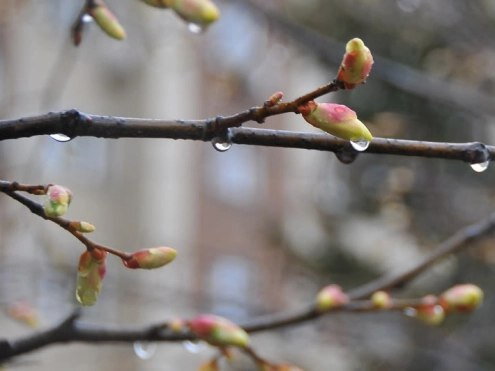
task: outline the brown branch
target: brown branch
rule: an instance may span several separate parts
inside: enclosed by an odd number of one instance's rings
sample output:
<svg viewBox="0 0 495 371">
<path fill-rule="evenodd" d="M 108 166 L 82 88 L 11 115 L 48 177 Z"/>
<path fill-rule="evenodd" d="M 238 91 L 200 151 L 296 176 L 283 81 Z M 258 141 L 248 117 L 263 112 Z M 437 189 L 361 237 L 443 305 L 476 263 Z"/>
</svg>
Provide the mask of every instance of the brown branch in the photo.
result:
<svg viewBox="0 0 495 371">
<path fill-rule="evenodd" d="M 293 111 L 302 97 L 290 103 L 284 103 L 271 107 L 256 107 L 232 116 L 203 120 L 157 120 L 91 115 L 72 110 L 13 120 L 0 120 L 0 140 L 61 133 L 73 138 L 80 136 L 106 138 L 164 138 L 209 141 L 214 137 L 224 135 L 226 129 L 231 128 L 229 137 L 232 142 L 238 144 L 308 149 L 333 152 L 337 154 L 346 153 L 357 154 L 348 142 L 324 133 L 320 134 L 314 133 L 235 127 L 251 120 L 261 120 L 266 117 Z M 365 154 L 384 154 L 460 160 L 470 163 L 481 163 L 495 158 L 495 147 L 478 142 L 466 143 L 453 143 L 433 142 L 380 138 L 374 138 Z M 307 97 L 313 98 L 316 93 Z"/>
<path fill-rule="evenodd" d="M 96 248 L 103 250 L 124 260 L 128 260 L 132 257 L 129 254 L 94 242 L 73 228 L 71 221 L 61 217 L 50 217 L 46 215 L 41 204 L 38 203 L 16 192 L 18 191 L 22 191 L 34 194 L 42 194 L 48 187 L 48 185 L 25 185 L 15 182 L 11 182 L 0 180 L 0 191 L 27 207 L 32 213 L 46 220 L 48 220 L 58 225 L 70 233 L 86 246 L 87 250 L 92 250 Z"/>
<path fill-rule="evenodd" d="M 16 340 L 0 340 L 0 361 L 4 361 L 16 356 L 30 352 L 50 345 L 57 344 L 75 342 L 95 343 L 122 342 L 126 343 L 139 341 L 152 342 L 173 342 L 189 340 L 198 340 L 195 336 L 186 330 L 174 330 L 165 322 L 139 328 L 135 327 L 123 328 L 88 324 L 78 321 L 79 313 L 76 312 L 54 327 Z M 421 299 L 402 299 L 393 301 L 391 306 L 386 309 L 376 309 L 369 300 L 355 301 L 326 313 L 335 313 L 340 312 L 357 313 L 379 311 L 401 311 L 408 307 L 414 307 L 421 304 Z M 247 332 L 255 332 L 260 330 L 245 325 Z"/>
</svg>

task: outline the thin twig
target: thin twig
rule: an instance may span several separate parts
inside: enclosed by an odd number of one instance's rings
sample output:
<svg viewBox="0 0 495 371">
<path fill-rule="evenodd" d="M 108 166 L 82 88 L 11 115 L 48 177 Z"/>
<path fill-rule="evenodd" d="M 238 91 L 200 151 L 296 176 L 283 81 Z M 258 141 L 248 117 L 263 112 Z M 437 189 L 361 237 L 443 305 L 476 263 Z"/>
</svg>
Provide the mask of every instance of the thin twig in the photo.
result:
<svg viewBox="0 0 495 371">
<path fill-rule="evenodd" d="M 124 260 L 130 260 L 132 255 L 94 242 L 73 228 L 71 221 L 61 217 L 50 217 L 45 214 L 42 205 L 16 192 L 17 191 L 23 191 L 35 194 L 41 194 L 37 192 L 48 189 L 46 185 L 23 185 L 16 182 L 11 182 L 0 180 L 0 191 L 27 207 L 32 213 L 46 220 L 48 220 L 58 225 L 70 233 L 86 246 L 88 250 L 98 249 L 103 250 Z"/>
</svg>

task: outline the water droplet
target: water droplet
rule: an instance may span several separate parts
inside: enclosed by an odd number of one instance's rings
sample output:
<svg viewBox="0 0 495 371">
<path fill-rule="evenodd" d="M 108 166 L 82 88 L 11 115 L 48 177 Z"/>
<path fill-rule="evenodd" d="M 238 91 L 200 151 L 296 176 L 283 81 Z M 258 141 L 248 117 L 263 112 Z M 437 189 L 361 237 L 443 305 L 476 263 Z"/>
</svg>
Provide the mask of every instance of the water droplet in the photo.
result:
<svg viewBox="0 0 495 371">
<path fill-rule="evenodd" d="M 228 150 L 232 147 L 232 143 L 224 138 L 216 137 L 212 139 L 212 144 L 215 149 L 220 152 L 224 152 Z"/>
<path fill-rule="evenodd" d="M 411 307 L 408 307 L 403 310 L 404 315 L 405 315 L 409 317 L 416 317 L 417 315 L 417 310 L 415 308 Z"/>
<path fill-rule="evenodd" d="M 136 356 L 143 360 L 148 360 L 152 358 L 156 352 L 157 347 L 157 343 L 142 342 L 138 341 L 133 343 L 133 348 L 136 355 Z"/>
<path fill-rule="evenodd" d="M 93 17 L 88 14 L 84 14 L 82 18 L 82 22 L 87 23 L 89 23 L 93 21 Z"/>
<path fill-rule="evenodd" d="M 204 26 L 200 25 L 201 24 L 192 23 L 188 23 L 188 30 L 193 33 L 196 34 L 198 34 L 204 31 Z"/>
<path fill-rule="evenodd" d="M 50 137 L 56 141 L 61 142 L 67 142 L 71 140 L 72 138 L 63 134 L 59 133 L 57 134 L 51 134 Z"/>
<path fill-rule="evenodd" d="M 204 342 L 192 341 L 187 340 L 182 343 L 184 347 L 188 352 L 196 354 L 206 349 L 206 345 Z"/>
<path fill-rule="evenodd" d="M 471 168 L 476 172 L 484 172 L 488 167 L 490 162 L 488 159 L 487 161 L 479 163 L 474 163 L 470 164 Z"/>
<path fill-rule="evenodd" d="M 335 155 L 339 161 L 345 164 L 350 164 L 355 161 L 358 155 L 358 153 L 354 151 L 346 150 L 341 151 L 335 152 Z"/>
<path fill-rule="evenodd" d="M 361 152 L 366 150 L 369 146 L 370 142 L 365 140 L 359 140 L 355 141 L 350 141 L 351 144 L 353 148 L 357 151 Z"/>
</svg>

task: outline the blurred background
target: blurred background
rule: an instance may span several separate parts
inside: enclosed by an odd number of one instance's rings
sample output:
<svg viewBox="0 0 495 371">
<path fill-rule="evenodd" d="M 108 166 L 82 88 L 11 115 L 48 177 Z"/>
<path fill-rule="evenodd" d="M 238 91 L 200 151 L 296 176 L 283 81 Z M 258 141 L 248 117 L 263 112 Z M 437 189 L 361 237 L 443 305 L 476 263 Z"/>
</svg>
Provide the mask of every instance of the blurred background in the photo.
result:
<svg viewBox="0 0 495 371">
<path fill-rule="evenodd" d="M 404 270 L 461 227 L 487 216 L 495 204 L 494 168 L 476 174 L 466 162 L 379 155 L 361 155 L 350 165 L 342 164 L 332 153 L 235 145 L 225 153 L 216 152 L 210 143 L 166 140 L 77 138 L 64 144 L 45 137 L 0 141 L 0 178 L 35 184 L 57 183 L 67 186 L 76 194 L 67 217 L 96 224 L 92 240 L 127 251 L 160 245 L 174 246 L 180 253 L 176 261 L 164 269 L 147 272 L 126 270 L 112 257 L 98 304 L 83 311 L 83 320 L 98 324 L 143 325 L 209 311 L 242 322 L 256 316 L 299 307 L 311 302 L 321 286 L 336 282 L 349 289 L 381 275 Z M 375 66 L 367 85 L 319 99 L 350 105 L 376 136 L 454 142 L 495 142 L 495 1 L 487 0 L 468 2 L 441 0 L 332 1 L 328 0 L 216 0 L 223 17 L 205 33 L 195 35 L 171 11 L 154 9 L 138 1 L 106 1 L 127 30 L 128 38 L 121 43 L 107 37 L 93 24 L 88 25 L 80 48 L 70 45 L 69 29 L 84 2 L 55 0 L 4 0 L 0 2 L 0 119 L 14 118 L 72 108 L 95 114 L 156 118 L 196 119 L 234 113 L 261 103 L 274 92 L 282 89 L 288 101 L 334 79 L 347 40 L 360 36 L 375 55 Z M 404 297 L 438 293 L 456 283 L 473 282 L 485 289 L 486 304 L 470 316 L 450 316 L 442 327 L 430 327 L 397 313 L 332 315 L 308 324 L 253 335 L 253 344 L 268 360 L 292 362 L 307 370 L 492 370 L 495 366 L 493 329 L 495 302 L 490 289 L 495 277 L 494 238 L 486 238 L 473 248 L 443 262 L 399 293 Z M 0 338 L 14 339 L 34 331 L 8 316 L 11 306 L 22 301 L 36 309 L 44 328 L 59 322 L 76 305 L 74 295 L 77 262 L 84 246 L 59 228 L 40 219 L 6 196 L 0 196 Z M 6 370 L 194 370 L 215 352 L 198 344 L 133 344 L 105 345 L 74 344 L 45 348 L 6 364 Z M 315 131 L 295 114 L 269 118 L 263 128 Z M 232 370 L 254 370 L 251 362 L 240 357 L 230 366 Z"/>
</svg>

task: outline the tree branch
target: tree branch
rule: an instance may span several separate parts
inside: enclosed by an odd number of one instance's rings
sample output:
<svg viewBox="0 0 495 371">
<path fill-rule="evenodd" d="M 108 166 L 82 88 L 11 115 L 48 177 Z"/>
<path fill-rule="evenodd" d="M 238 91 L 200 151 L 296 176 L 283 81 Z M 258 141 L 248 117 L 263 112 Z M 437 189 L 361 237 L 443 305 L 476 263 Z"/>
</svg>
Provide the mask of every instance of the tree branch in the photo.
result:
<svg viewBox="0 0 495 371">
<path fill-rule="evenodd" d="M 63 343 L 76 342 L 94 343 L 115 342 L 131 343 L 136 341 L 151 342 L 173 342 L 191 340 L 199 340 L 186 329 L 176 331 L 166 322 L 139 328 L 135 327 L 123 328 L 89 324 L 78 321 L 79 312 L 75 312 L 67 318 L 52 328 L 26 337 L 11 341 L 5 340 L 0 340 L 0 361 L 4 361 L 16 356 L 30 352 L 50 345 Z M 376 309 L 371 301 L 365 300 L 355 301 L 326 313 L 342 312 L 357 313 L 377 311 L 400 311 L 406 308 L 421 305 L 421 299 L 395 299 L 388 309 Z M 261 330 L 244 326 L 248 332 L 255 332 Z"/>
<path fill-rule="evenodd" d="M 201 120 L 160 120 L 91 115 L 72 110 L 13 120 L 0 120 L 0 140 L 61 133 L 73 138 L 80 136 L 104 138 L 164 138 L 209 141 L 217 136 L 223 136 L 230 127 L 229 139 L 234 143 L 239 144 L 308 149 L 333 152 L 338 154 L 343 152 L 357 154 L 349 142 L 326 134 L 237 127 L 249 121 L 262 121 L 267 117 L 288 112 L 295 112 L 302 98 L 313 99 L 318 94 L 336 86 L 330 84 L 315 93 L 311 93 L 292 102 L 279 104 L 272 107 L 255 107 L 232 116 Z M 448 143 L 379 138 L 374 138 L 365 153 L 423 157 L 459 160 L 471 163 L 481 163 L 495 158 L 495 147 L 478 142 L 466 143 Z"/>
</svg>

